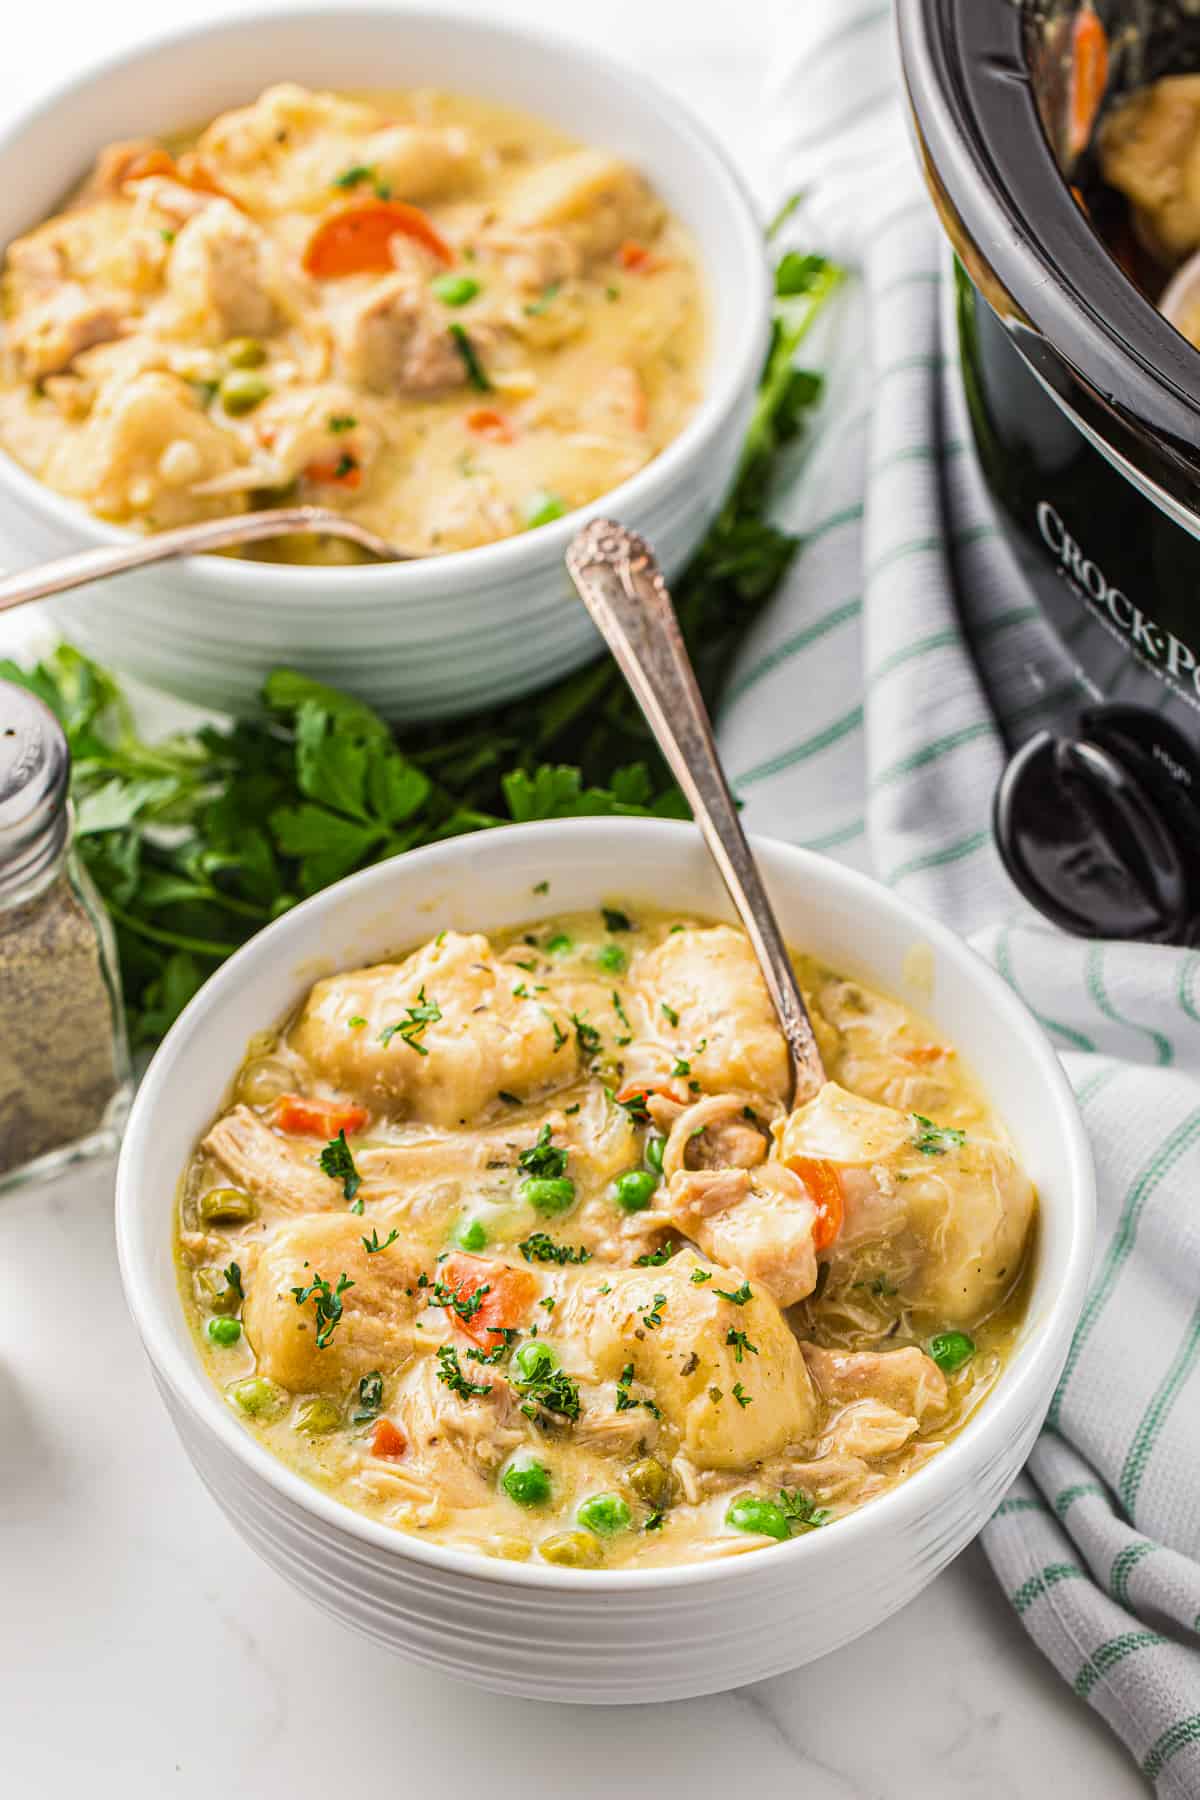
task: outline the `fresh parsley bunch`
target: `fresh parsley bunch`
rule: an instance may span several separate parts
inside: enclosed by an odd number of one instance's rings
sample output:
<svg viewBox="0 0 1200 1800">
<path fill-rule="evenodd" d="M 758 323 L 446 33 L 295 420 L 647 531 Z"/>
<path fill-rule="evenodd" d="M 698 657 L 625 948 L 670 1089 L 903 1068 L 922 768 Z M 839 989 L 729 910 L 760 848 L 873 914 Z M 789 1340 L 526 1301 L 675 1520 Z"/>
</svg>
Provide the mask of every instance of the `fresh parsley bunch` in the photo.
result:
<svg viewBox="0 0 1200 1800">
<path fill-rule="evenodd" d="M 298 673 L 280 669 L 265 683 L 263 717 L 148 742 L 138 734 L 130 708 L 113 676 L 67 644 L 30 671 L 0 660 L 0 676 L 38 693 L 62 721 L 72 750 L 78 848 L 114 920 L 133 1041 L 148 1046 L 157 1041 L 208 975 L 245 940 L 297 902 L 347 874 L 417 846 L 500 824 L 591 815 L 687 816 L 624 680 L 608 656 L 535 695 L 455 725 L 407 730 L 400 738 L 362 701 Z M 820 393 L 820 378 L 796 365 L 798 349 L 843 277 L 826 259 L 790 252 L 778 263 L 772 339 L 737 479 L 721 512 L 674 591 L 681 625 L 710 706 L 740 637 L 782 580 L 799 544 L 767 518 L 772 481 L 784 449 L 798 438 Z"/>
</svg>

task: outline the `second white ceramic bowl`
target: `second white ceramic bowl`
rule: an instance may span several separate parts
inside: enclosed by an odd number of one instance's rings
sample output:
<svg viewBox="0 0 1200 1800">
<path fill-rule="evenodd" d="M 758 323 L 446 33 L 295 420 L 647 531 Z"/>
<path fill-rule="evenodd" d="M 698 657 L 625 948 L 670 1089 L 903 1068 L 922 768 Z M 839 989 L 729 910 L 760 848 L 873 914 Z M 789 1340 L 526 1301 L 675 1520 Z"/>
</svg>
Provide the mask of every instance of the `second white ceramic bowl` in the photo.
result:
<svg viewBox="0 0 1200 1800">
<path fill-rule="evenodd" d="M 1030 1311 L 1000 1384 L 956 1440 L 903 1485 L 823 1532 L 717 1563 L 605 1574 L 489 1560 L 390 1530 L 346 1508 L 277 1462 L 239 1423 L 200 1365 L 181 1310 L 172 1253 L 175 1190 L 191 1149 L 219 1107 L 250 1036 L 287 1014 L 318 975 L 375 959 L 448 928 L 492 930 L 607 901 L 731 916 L 728 901 L 694 827 L 655 821 L 583 820 L 504 829 L 412 853 L 349 879 L 287 915 L 239 952 L 194 999 L 156 1054 L 134 1107 L 118 1171 L 117 1232 L 125 1291 L 169 1412 L 202 1479 L 248 1542 L 319 1606 L 391 1649 L 487 1687 L 524 1697 L 595 1703 L 667 1700 L 727 1689 L 801 1665 L 864 1632 L 911 1599 L 980 1530 L 1030 1451 L 1066 1356 L 1090 1269 L 1095 1206 L 1092 1164 L 1075 1101 L 1050 1043 L 1004 982 L 956 937 L 865 878 L 809 853 L 761 840 L 755 849 L 789 941 L 915 1005 L 960 1049 L 1008 1126 L 1041 1200 Z"/>
<path fill-rule="evenodd" d="M 51 604 L 62 632 L 106 663 L 198 704 L 244 713 L 254 710 L 265 674 L 282 663 L 349 690 L 394 718 L 443 717 L 504 701 L 564 674 L 596 654 L 600 642 L 562 567 L 566 544 L 586 513 L 615 514 L 653 541 L 669 578 L 677 573 L 711 521 L 731 480 L 753 401 L 768 330 L 770 294 L 761 229 L 739 178 L 704 127 L 642 74 L 578 44 L 439 11 L 348 7 L 263 14 L 194 29 L 121 56 L 57 93 L 7 130 L 0 148 L 0 246 L 49 215 L 106 141 L 171 131 L 252 99 L 264 86 L 283 80 L 342 90 L 431 85 L 466 90 L 548 118 L 581 140 L 610 147 L 643 171 L 696 237 L 710 290 L 711 338 L 705 400 L 683 434 L 643 471 L 583 512 L 499 544 L 406 565 L 296 568 L 218 557 L 196 558 L 86 589 Z M 17 565 L 128 536 L 45 487 L 0 451 L 0 527 L 6 559 Z"/>
</svg>

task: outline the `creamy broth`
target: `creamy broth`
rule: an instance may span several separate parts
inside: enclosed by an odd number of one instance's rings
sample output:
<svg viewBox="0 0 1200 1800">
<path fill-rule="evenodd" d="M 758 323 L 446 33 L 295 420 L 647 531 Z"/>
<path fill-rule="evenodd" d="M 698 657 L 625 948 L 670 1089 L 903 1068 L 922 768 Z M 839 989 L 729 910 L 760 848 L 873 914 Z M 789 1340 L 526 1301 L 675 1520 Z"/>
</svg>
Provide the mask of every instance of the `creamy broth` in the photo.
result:
<svg viewBox="0 0 1200 1800">
<path fill-rule="evenodd" d="M 818 1097 L 788 1114 L 787 1055 L 745 937 L 732 928 L 615 907 L 492 937 L 444 933 L 404 959 L 320 981 L 286 1024 L 256 1041 L 180 1186 L 177 1251 L 182 1300 L 207 1371 L 234 1411 L 274 1454 L 355 1510 L 395 1528 L 498 1557 L 603 1569 L 723 1558 L 825 1527 L 915 1472 L 956 1433 L 997 1382 L 1020 1326 L 1037 1204 L 1003 1130 L 953 1049 L 910 1011 L 801 957 L 797 961 L 830 1079 Z"/>
<path fill-rule="evenodd" d="M 521 532 L 595 499 L 638 471 L 682 430 L 701 396 L 707 311 L 693 240 L 637 172 L 609 152 L 582 147 L 542 121 L 469 98 L 426 90 L 346 97 L 285 85 L 175 141 L 111 144 L 66 209 L 8 248 L 5 262 L 0 445 L 40 479 L 106 518 L 147 531 L 293 499 L 334 506 L 408 549 L 429 553 L 474 547 Z M 289 560 L 342 561 L 358 553 L 331 539 L 294 538 L 271 553 Z"/>
</svg>

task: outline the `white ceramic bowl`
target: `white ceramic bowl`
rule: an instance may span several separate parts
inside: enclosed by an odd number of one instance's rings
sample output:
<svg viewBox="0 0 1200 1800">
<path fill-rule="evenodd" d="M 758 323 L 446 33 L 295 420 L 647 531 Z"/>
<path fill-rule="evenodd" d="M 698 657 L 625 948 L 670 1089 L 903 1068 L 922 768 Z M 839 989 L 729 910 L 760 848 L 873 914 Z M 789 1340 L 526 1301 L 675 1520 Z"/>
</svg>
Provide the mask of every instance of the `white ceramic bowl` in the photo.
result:
<svg viewBox="0 0 1200 1800">
<path fill-rule="evenodd" d="M 378 10 L 356 6 L 257 15 L 193 29 L 116 58 L 41 103 L 0 137 L 0 246 L 50 214 L 104 143 L 120 137 L 167 132 L 247 101 L 275 80 L 354 90 L 425 84 L 461 88 L 547 117 L 583 141 L 611 147 L 645 172 L 671 209 L 694 231 L 708 280 L 712 321 L 706 398 L 683 433 L 648 467 L 587 509 L 513 540 L 407 565 L 301 569 L 210 556 L 127 577 L 51 603 L 59 628 L 105 662 L 198 704 L 245 713 L 254 709 L 264 675 L 281 662 L 348 689 L 395 718 L 434 718 L 500 702 L 553 679 L 594 656 L 600 643 L 562 568 L 566 544 L 586 513 L 616 514 L 654 542 L 668 576 L 677 573 L 711 521 L 731 480 L 753 400 L 767 334 L 770 297 L 762 232 L 741 182 L 705 127 L 638 71 L 574 43 L 436 11 Z M 0 527 L 6 559 L 17 565 L 128 537 L 41 484 L 0 451 Z"/>
<path fill-rule="evenodd" d="M 605 1574 L 491 1560 L 392 1531 L 338 1504 L 269 1455 L 238 1422 L 199 1364 L 181 1309 L 172 1258 L 173 1197 L 188 1155 L 218 1108 L 250 1036 L 286 1014 L 319 973 L 368 961 L 448 928 L 489 930 L 608 900 L 730 916 L 730 906 L 693 826 L 653 821 L 582 820 L 504 829 L 412 853 L 349 879 L 285 916 L 236 955 L 194 999 L 156 1054 L 134 1107 L 117 1176 L 117 1232 L 126 1294 L 169 1411 L 201 1478 L 249 1543 L 318 1605 L 392 1649 L 496 1690 L 536 1698 L 598 1703 L 661 1700 L 723 1690 L 803 1664 L 864 1632 L 908 1601 L 979 1531 L 1027 1456 L 1063 1365 L 1090 1269 L 1095 1203 L 1091 1158 L 1072 1094 L 1048 1040 L 1001 979 L 957 938 L 863 877 L 815 855 L 765 840 L 756 849 L 788 939 L 919 1007 L 958 1046 L 1008 1125 L 1042 1200 L 1031 1306 L 1013 1358 L 996 1390 L 958 1438 L 909 1481 L 828 1530 L 714 1564 Z"/>
</svg>

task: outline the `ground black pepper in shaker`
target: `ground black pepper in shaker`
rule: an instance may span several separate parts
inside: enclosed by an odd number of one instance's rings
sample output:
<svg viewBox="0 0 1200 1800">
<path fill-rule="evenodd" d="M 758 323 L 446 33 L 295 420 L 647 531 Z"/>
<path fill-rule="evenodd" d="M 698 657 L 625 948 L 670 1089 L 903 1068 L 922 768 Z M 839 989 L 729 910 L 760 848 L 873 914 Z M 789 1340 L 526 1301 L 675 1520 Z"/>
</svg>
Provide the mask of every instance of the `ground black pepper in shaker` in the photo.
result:
<svg viewBox="0 0 1200 1800">
<path fill-rule="evenodd" d="M 38 698 L 16 686 L 0 681 L 0 1188 L 57 1171 L 64 1163 L 115 1148 L 128 1106 L 131 1084 L 114 940 L 109 920 L 72 846 L 68 747 L 58 720 Z"/>
</svg>

